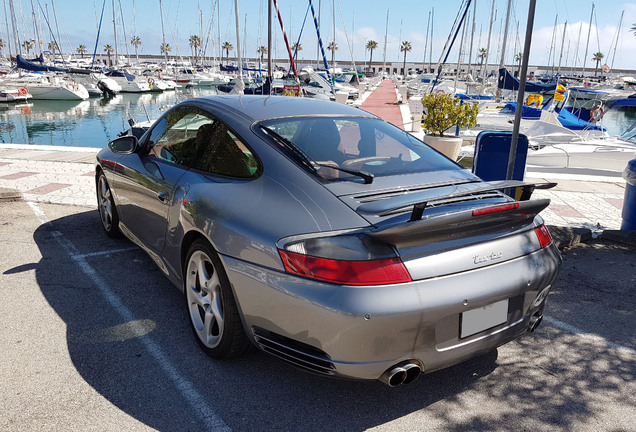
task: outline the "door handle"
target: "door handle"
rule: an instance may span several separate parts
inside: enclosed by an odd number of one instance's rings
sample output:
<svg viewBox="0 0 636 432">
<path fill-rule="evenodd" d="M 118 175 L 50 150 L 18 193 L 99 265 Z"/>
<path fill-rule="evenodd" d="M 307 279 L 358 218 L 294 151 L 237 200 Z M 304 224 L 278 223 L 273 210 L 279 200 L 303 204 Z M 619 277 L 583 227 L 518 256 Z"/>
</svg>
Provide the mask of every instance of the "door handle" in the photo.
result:
<svg viewBox="0 0 636 432">
<path fill-rule="evenodd" d="M 167 203 L 169 199 L 169 196 L 167 192 L 162 191 L 157 194 L 157 198 L 163 203 Z"/>
</svg>

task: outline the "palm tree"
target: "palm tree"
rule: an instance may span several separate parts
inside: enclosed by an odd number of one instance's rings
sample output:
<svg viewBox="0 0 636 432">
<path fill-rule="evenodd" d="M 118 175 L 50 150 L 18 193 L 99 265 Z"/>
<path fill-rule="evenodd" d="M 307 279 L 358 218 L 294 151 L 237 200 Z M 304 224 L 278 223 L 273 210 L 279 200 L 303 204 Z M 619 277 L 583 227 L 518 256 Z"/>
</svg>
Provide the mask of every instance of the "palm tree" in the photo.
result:
<svg viewBox="0 0 636 432">
<path fill-rule="evenodd" d="M 299 43 L 294 43 L 292 46 L 292 50 L 294 54 L 295 58 L 298 51 L 302 51 L 302 45 Z"/>
<path fill-rule="evenodd" d="M 400 51 L 404 51 L 403 70 L 403 75 L 406 75 L 405 62 L 406 64 L 406 53 L 411 51 L 412 49 L 411 43 L 408 41 L 403 41 L 400 47 Z"/>
<path fill-rule="evenodd" d="M 523 57 L 523 53 L 516 53 L 514 59 L 516 63 L 517 61 L 518 67 L 518 74 L 519 74 L 521 66 L 521 64 Z"/>
<path fill-rule="evenodd" d="M 480 47 L 478 56 L 480 60 L 481 69 L 480 67 L 480 76 L 483 72 L 484 68 L 484 63 L 488 53 L 486 49 L 485 48 L 481 48 Z"/>
<path fill-rule="evenodd" d="M 595 61 L 596 61 L 595 72 L 595 77 L 597 74 L 599 65 L 601 61 L 604 57 L 604 54 L 600 52 L 596 52 L 598 53 L 594 53 L 593 56 L 592 60 Z"/>
<path fill-rule="evenodd" d="M 331 51 L 331 59 L 332 65 L 335 65 L 335 51 L 339 50 L 338 49 L 338 46 L 336 42 L 335 41 L 331 41 L 333 42 L 330 42 L 327 48 L 327 49 Z"/>
<path fill-rule="evenodd" d="M 106 44 L 104 47 L 104 52 L 106 52 L 108 57 L 108 62 L 110 66 L 112 66 L 111 55 L 114 51 L 113 47 L 109 44 Z"/>
<path fill-rule="evenodd" d="M 225 41 L 222 46 L 222 50 L 225 50 L 226 52 L 226 62 L 230 61 L 229 60 L 229 51 L 232 50 L 233 50 L 233 45 L 229 42 Z"/>
<path fill-rule="evenodd" d="M 161 44 L 160 49 L 161 54 L 165 54 L 167 55 L 171 50 L 171 48 L 169 44 L 164 42 L 164 43 Z"/>
<path fill-rule="evenodd" d="M 132 36 L 130 41 L 131 45 L 133 45 L 135 49 L 135 51 L 137 62 L 139 62 L 138 55 L 138 46 L 142 44 L 140 37 L 136 36 Z"/>
<path fill-rule="evenodd" d="M 24 41 L 23 41 L 22 45 L 27 52 L 27 57 L 29 56 L 30 50 L 34 47 L 34 43 L 30 41 L 26 40 Z"/>
<path fill-rule="evenodd" d="M 54 57 L 55 56 L 55 52 L 60 49 L 55 41 L 50 41 L 47 46 L 49 51 L 53 52 L 52 53 Z"/>
<path fill-rule="evenodd" d="M 263 56 L 268 53 L 268 51 L 267 47 L 263 46 L 260 46 L 257 51 L 260 56 L 260 60 L 262 64 L 263 62 Z"/>
<path fill-rule="evenodd" d="M 378 48 L 378 44 L 377 42 L 373 40 L 369 40 L 366 45 L 366 49 L 370 51 L 370 58 L 368 68 L 370 68 L 372 63 L 372 58 L 373 50 Z"/>
<path fill-rule="evenodd" d="M 85 53 L 87 53 L 87 49 L 85 45 L 81 44 L 81 46 L 80 44 L 76 50 L 76 52 L 80 54 L 82 58 Z"/>
<path fill-rule="evenodd" d="M 193 65 L 196 64 L 195 59 L 198 55 L 198 49 L 201 45 L 201 38 L 197 35 L 191 35 L 189 39 L 189 44 L 191 48 L 192 52 L 192 57 L 193 57 L 192 61 Z"/>
</svg>

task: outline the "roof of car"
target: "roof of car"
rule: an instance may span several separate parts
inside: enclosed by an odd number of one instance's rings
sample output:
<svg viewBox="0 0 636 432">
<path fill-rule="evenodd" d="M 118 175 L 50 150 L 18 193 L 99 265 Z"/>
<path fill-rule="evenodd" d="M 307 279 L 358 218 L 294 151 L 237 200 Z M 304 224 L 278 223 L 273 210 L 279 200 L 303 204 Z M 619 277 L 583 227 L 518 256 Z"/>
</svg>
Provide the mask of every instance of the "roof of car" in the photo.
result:
<svg viewBox="0 0 636 432">
<path fill-rule="evenodd" d="M 275 118 L 312 115 L 352 116 L 375 117 L 374 115 L 360 109 L 330 101 L 299 97 L 249 95 L 215 95 L 188 100 L 203 106 L 217 106 L 221 105 L 228 109 L 233 109 L 240 112 L 253 121 L 258 121 Z"/>
</svg>

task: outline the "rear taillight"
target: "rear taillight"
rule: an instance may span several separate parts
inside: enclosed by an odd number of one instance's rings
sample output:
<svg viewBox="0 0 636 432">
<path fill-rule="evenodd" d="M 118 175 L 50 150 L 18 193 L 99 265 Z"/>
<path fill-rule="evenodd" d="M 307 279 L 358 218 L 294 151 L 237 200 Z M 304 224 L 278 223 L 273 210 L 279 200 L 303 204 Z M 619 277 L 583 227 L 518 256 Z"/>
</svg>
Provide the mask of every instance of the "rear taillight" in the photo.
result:
<svg viewBox="0 0 636 432">
<path fill-rule="evenodd" d="M 542 224 L 534 230 L 540 243 L 541 247 L 541 248 L 545 248 L 547 246 L 552 243 L 552 238 L 547 227 L 546 226 Z"/>
<path fill-rule="evenodd" d="M 386 258 L 373 260 L 353 261 L 315 257 L 289 251 L 279 250 L 286 272 L 297 275 L 328 282 L 346 285 L 378 285 L 410 282 L 411 278 L 406 268 L 399 258 Z"/>
</svg>

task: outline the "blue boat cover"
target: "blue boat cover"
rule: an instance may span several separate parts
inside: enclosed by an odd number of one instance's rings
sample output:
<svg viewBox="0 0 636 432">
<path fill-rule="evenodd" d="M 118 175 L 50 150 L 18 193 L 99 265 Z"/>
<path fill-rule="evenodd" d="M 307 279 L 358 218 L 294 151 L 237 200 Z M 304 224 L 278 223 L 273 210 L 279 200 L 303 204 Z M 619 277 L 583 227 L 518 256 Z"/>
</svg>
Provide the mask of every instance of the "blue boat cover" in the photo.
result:
<svg viewBox="0 0 636 432">
<path fill-rule="evenodd" d="M 498 88 L 502 89 L 511 90 L 519 90 L 520 84 L 520 80 L 508 72 L 506 68 L 499 69 Z M 546 84 L 534 82 L 526 82 L 525 88 L 525 92 L 536 93 L 543 93 L 553 91 L 555 90 L 557 85 L 556 83 L 550 84 Z"/>
<path fill-rule="evenodd" d="M 627 97 L 629 98 L 625 98 L 617 100 L 613 103 L 611 104 L 609 108 L 618 107 L 636 107 L 636 94 L 634 94 L 629 96 Z"/>
<path fill-rule="evenodd" d="M 110 70 L 105 73 L 106 76 L 113 77 L 124 77 L 129 81 L 133 81 L 135 80 L 135 76 L 119 70 Z"/>
<path fill-rule="evenodd" d="M 17 55 L 16 60 L 17 66 L 18 68 L 32 71 L 41 72 L 53 71 L 54 72 L 69 72 L 69 69 L 51 66 L 36 64 L 31 61 L 24 59 L 21 55 Z M 39 61 L 39 58 L 34 60 Z"/>
<path fill-rule="evenodd" d="M 522 110 L 522 118 L 529 119 L 537 119 L 541 117 L 541 109 L 527 105 L 523 105 Z M 508 102 L 502 111 L 516 112 L 517 104 L 516 102 Z"/>
<path fill-rule="evenodd" d="M 571 130 L 582 130 L 586 128 L 593 130 L 605 130 L 605 129 L 595 124 L 590 123 L 584 120 L 579 118 L 572 113 L 566 108 L 563 108 L 558 115 L 558 119 L 561 124 L 565 127 Z"/>
</svg>

